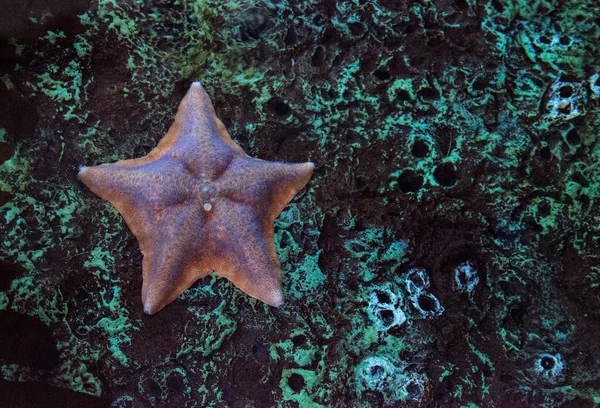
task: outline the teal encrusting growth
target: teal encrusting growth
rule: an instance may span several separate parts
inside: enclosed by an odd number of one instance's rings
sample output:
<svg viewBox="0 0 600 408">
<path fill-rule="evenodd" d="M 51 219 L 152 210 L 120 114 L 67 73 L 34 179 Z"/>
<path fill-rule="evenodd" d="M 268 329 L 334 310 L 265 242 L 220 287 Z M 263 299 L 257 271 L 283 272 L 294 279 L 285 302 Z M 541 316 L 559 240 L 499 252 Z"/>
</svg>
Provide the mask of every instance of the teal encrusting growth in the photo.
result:
<svg viewBox="0 0 600 408">
<path fill-rule="evenodd" d="M 0 119 L 0 310 L 30 316 L 48 328 L 59 357 L 52 368 L 35 368 L 0 358 L 1 380 L 39 382 L 101 397 L 116 407 L 146 405 L 216 407 L 243 405 L 248 407 L 591 406 L 600 402 L 596 332 L 600 332 L 600 69 L 599 5 L 594 2 L 538 0 L 428 2 L 424 1 L 252 1 L 184 0 L 145 2 L 89 1 L 86 9 L 55 25 L 51 15 L 24 16 L 36 39 L 17 33 L 0 43 L 15 54 L 0 66 L 0 98 L 21 103 L 1 106 Z M 285 304 L 276 311 L 238 292 L 224 279 L 205 277 L 158 315 L 148 318 L 139 308 L 141 256 L 133 236 L 111 205 L 92 199 L 74 176 L 78 165 L 143 156 L 164 135 L 187 88 L 193 79 L 201 79 L 230 134 L 249 154 L 273 161 L 314 161 L 318 166 L 310 186 L 275 221 L 275 247 L 282 264 Z"/>
</svg>

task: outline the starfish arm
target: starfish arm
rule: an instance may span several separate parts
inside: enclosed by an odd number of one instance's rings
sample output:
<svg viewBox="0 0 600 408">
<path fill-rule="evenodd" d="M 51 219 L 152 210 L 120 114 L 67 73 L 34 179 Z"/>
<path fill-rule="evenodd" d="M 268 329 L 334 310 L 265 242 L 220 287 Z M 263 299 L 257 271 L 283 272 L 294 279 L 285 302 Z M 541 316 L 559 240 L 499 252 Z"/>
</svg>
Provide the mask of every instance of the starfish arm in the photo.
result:
<svg viewBox="0 0 600 408">
<path fill-rule="evenodd" d="M 186 186 L 185 177 L 175 176 L 178 169 L 178 162 L 162 160 L 160 162 L 150 163 L 132 168 L 126 161 L 81 168 L 78 176 L 95 194 L 111 203 L 124 218 L 131 231 L 141 243 L 155 229 L 152 224 L 165 216 L 163 208 L 189 200 L 191 195 L 189 190 Z"/>
<path fill-rule="evenodd" d="M 155 236 L 150 239 L 140 240 L 140 249 L 144 256 L 142 266 L 143 281 L 142 288 L 142 303 L 147 314 L 154 314 L 176 299 L 196 281 L 212 272 L 212 265 L 210 258 L 204 257 L 202 249 L 199 254 L 198 247 L 202 248 L 206 246 L 207 238 L 206 231 L 203 227 L 206 221 L 204 213 L 193 203 L 183 203 L 175 206 L 168 207 L 164 218 L 154 224 L 156 231 L 160 231 L 160 237 Z"/>
<path fill-rule="evenodd" d="M 215 273 L 228 279 L 237 287 L 249 295 L 272 306 L 279 307 L 283 302 L 283 297 L 281 281 L 281 268 L 275 251 L 273 239 L 274 235 L 272 222 L 261 217 L 250 208 L 242 204 L 223 198 L 216 203 L 213 217 L 210 222 L 210 233 L 213 244 L 214 264 Z"/>
<path fill-rule="evenodd" d="M 221 194 L 232 200 L 251 207 L 260 214 L 264 214 L 272 222 L 292 199 L 307 183 L 311 177 L 315 167 L 312 162 L 297 163 L 269 162 L 249 157 L 240 157 L 233 160 L 223 177 L 218 182 L 218 188 Z"/>
<path fill-rule="evenodd" d="M 223 172 L 234 157 L 247 155 L 231 138 L 222 122 L 217 117 L 214 108 L 208 95 L 198 80 L 192 84 L 179 106 L 175 119 L 169 130 L 159 143 L 147 156 L 130 161 L 132 166 L 145 163 L 166 155 L 182 161 L 190 172 L 208 179 L 213 179 L 217 177 Z"/>
</svg>

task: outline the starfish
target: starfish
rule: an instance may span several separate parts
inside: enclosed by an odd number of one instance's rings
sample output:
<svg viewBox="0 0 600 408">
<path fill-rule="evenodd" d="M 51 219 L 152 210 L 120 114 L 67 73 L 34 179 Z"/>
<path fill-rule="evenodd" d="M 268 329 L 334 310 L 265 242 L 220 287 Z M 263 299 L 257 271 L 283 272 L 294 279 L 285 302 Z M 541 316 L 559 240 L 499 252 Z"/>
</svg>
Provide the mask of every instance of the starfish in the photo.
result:
<svg viewBox="0 0 600 408">
<path fill-rule="evenodd" d="M 309 181 L 315 167 L 313 163 L 287 163 L 266 161 L 250 157 L 234 142 L 217 116 L 209 97 L 199 82 L 195 81 L 180 104 L 174 121 L 167 133 L 146 157 L 80 168 L 79 177 L 95 194 L 111 203 L 119 212 L 138 241 L 143 256 L 142 269 L 142 301 L 145 313 L 154 314 L 176 299 L 199 279 L 213 272 L 228 279 L 237 287 L 252 297 L 276 307 L 283 303 L 280 265 L 274 247 L 274 221 L 288 203 Z"/>
</svg>

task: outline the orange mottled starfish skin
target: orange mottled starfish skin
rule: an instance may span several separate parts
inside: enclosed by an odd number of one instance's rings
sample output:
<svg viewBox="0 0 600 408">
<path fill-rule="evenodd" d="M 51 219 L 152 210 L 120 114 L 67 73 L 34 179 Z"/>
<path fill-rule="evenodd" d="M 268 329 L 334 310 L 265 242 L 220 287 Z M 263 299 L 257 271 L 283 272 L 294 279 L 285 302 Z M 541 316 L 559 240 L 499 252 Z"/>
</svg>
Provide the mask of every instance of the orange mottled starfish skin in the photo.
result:
<svg viewBox="0 0 600 408">
<path fill-rule="evenodd" d="M 145 157 L 79 169 L 79 177 L 96 195 L 111 202 L 122 215 L 130 229 L 137 239 L 143 256 L 142 271 L 143 275 L 142 300 L 145 313 L 154 314 L 174 300 L 197 280 L 213 272 L 229 279 L 236 286 L 251 296 L 273 306 L 282 305 L 281 269 L 274 247 L 274 221 L 285 206 L 309 180 L 314 170 L 314 163 L 286 163 L 265 161 L 250 157 L 232 140 L 221 121 L 217 118 L 209 97 L 199 82 L 194 82 L 179 106 L 174 123 L 156 147 Z"/>
</svg>

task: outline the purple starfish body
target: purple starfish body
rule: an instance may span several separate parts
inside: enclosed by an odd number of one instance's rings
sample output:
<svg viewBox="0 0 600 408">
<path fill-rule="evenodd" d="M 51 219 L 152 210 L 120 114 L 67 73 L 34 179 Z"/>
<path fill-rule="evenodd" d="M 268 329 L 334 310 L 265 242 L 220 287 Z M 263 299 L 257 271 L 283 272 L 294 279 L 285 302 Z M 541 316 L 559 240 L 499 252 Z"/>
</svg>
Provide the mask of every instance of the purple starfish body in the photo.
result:
<svg viewBox="0 0 600 408">
<path fill-rule="evenodd" d="M 122 215 L 138 242 L 144 256 L 142 267 L 143 278 L 142 297 L 145 312 L 152 315 L 174 300 L 197 280 L 213 272 L 230 280 L 236 286 L 251 296 L 273 306 L 280 306 L 283 301 L 280 265 L 275 252 L 273 222 L 285 206 L 309 180 L 314 170 L 314 163 L 288 163 L 264 161 L 250 157 L 232 140 L 221 121 L 217 118 L 209 97 L 199 82 L 194 82 L 179 106 L 174 123 L 155 149 L 145 157 L 79 169 L 79 178 L 97 195 L 111 202 Z"/>
</svg>

